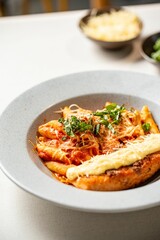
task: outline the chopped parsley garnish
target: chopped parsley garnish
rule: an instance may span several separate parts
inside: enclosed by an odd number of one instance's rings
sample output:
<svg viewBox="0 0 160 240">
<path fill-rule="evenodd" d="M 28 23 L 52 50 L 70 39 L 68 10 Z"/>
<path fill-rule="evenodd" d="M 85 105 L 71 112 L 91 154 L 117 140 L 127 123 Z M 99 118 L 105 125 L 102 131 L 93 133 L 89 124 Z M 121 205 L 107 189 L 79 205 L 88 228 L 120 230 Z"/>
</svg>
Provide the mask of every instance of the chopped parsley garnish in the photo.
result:
<svg viewBox="0 0 160 240">
<path fill-rule="evenodd" d="M 74 137 L 75 135 L 75 133 L 80 132 L 84 132 L 88 130 L 93 131 L 93 126 L 91 124 L 84 121 L 82 121 L 75 116 L 71 116 L 71 118 L 65 120 L 64 118 L 60 118 L 58 121 L 64 125 L 64 129 L 68 136 Z"/>
<path fill-rule="evenodd" d="M 123 105 L 121 106 L 117 105 L 116 103 L 112 103 L 112 104 L 107 105 L 104 110 L 100 111 L 96 111 L 94 114 L 94 116 L 99 116 L 100 118 L 99 122 L 104 125 L 109 129 L 113 132 L 111 133 L 115 133 L 115 131 L 113 126 L 114 124 L 116 125 L 120 123 L 121 119 L 121 114 L 125 109 Z"/>
<path fill-rule="evenodd" d="M 95 125 L 95 130 L 94 131 L 95 135 L 98 135 L 100 130 L 100 124 L 96 124 L 98 125 Z"/>
<path fill-rule="evenodd" d="M 111 104 L 105 107 L 105 109 L 101 111 L 97 111 L 93 114 L 96 116 L 99 116 L 103 119 L 101 120 L 105 120 L 104 123 L 108 120 L 106 119 L 110 119 L 112 120 L 114 124 L 118 124 L 120 122 L 121 114 L 125 109 L 123 105 L 121 106 L 118 105 L 114 103 Z"/>
<path fill-rule="evenodd" d="M 64 136 L 62 137 L 62 141 L 64 141 L 68 138 L 65 136 Z"/>
<path fill-rule="evenodd" d="M 144 131 L 145 132 L 149 132 L 150 128 L 151 128 L 150 123 L 144 123 L 142 126 L 142 127 Z"/>
<path fill-rule="evenodd" d="M 114 125 L 116 125 L 120 123 L 121 119 L 121 114 L 125 109 L 123 105 L 121 106 L 118 105 L 114 103 L 107 105 L 102 111 L 97 111 L 92 113 L 94 114 L 91 114 L 90 118 L 86 120 L 81 120 L 76 117 L 77 116 L 72 116 L 69 118 L 67 119 L 61 118 L 60 117 L 58 121 L 63 124 L 65 132 L 66 132 L 68 136 L 73 137 L 74 137 L 76 133 L 82 132 L 89 131 L 96 135 L 98 135 L 99 134 L 101 125 L 103 125 L 109 129 L 112 133 L 115 133 Z M 92 122 L 92 117 L 94 116 L 98 116 L 99 118 L 95 124 L 93 120 Z"/>
</svg>

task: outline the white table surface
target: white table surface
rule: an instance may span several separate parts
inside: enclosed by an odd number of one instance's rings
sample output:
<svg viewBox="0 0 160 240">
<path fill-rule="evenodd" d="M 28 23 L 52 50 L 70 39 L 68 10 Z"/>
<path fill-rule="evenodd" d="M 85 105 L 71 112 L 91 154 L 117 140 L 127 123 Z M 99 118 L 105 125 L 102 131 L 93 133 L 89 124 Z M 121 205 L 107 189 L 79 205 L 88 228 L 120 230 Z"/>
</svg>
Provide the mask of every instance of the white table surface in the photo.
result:
<svg viewBox="0 0 160 240">
<path fill-rule="evenodd" d="M 139 51 L 141 38 L 134 44 L 131 52 L 117 52 L 105 51 L 101 49 L 84 37 L 78 28 L 78 21 L 87 11 L 77 11 L 61 13 L 41 14 L 26 16 L 8 17 L 0 19 L 0 114 L 4 110 L 9 103 L 17 96 L 26 90 L 39 83 L 52 78 L 70 73 L 90 70 L 109 69 L 141 72 L 153 75 L 159 75 L 159 69 L 141 58 Z M 0 239 L 5 240 L 16 240 L 20 239 L 27 240 L 35 240 L 88 239 L 116 239 L 113 228 L 121 216 L 118 214 L 113 216 L 100 214 L 92 214 L 73 211 L 54 206 L 54 204 L 45 201 L 29 194 L 18 187 L 13 183 L 0 171 Z M 139 15 L 143 21 L 144 27 L 142 37 L 155 32 L 160 31 L 160 4 L 152 4 L 148 5 L 140 5 L 129 8 Z M 158 233 L 151 230 L 142 231 L 142 224 L 140 212 L 129 215 L 123 215 L 137 222 L 138 220 L 134 237 L 129 236 L 124 226 L 126 220 L 120 221 L 124 233 L 119 232 L 119 239 L 139 239 L 157 239 Z M 157 209 L 144 211 L 147 229 L 151 220 L 151 216 Z M 105 226 L 110 222 L 110 228 L 105 231 Z M 160 215 L 160 210 L 158 207 L 158 214 Z M 159 223 L 155 222 L 151 223 L 155 225 Z M 133 224 L 130 224 L 131 229 Z"/>
</svg>

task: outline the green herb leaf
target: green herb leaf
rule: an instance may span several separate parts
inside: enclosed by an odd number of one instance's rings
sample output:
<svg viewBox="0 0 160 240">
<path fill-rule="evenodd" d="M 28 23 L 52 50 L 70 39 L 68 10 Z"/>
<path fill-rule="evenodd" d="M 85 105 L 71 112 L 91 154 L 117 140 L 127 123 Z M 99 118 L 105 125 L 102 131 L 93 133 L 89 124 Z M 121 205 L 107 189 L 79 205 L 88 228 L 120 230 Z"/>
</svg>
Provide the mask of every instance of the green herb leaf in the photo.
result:
<svg viewBox="0 0 160 240">
<path fill-rule="evenodd" d="M 142 127 L 144 131 L 145 132 L 149 132 L 150 128 L 151 128 L 150 123 L 144 123 L 142 126 Z"/>
<path fill-rule="evenodd" d="M 63 124 L 64 123 L 64 119 L 63 118 L 59 118 L 58 121 L 59 122 Z"/>
<path fill-rule="evenodd" d="M 153 46 L 153 49 L 156 51 L 160 49 L 160 38 L 158 38 Z"/>
<path fill-rule="evenodd" d="M 121 120 L 121 114 L 125 109 L 123 105 L 121 106 L 120 106 L 115 103 L 110 103 L 112 104 L 107 105 L 105 109 L 101 111 L 94 112 L 93 115 L 95 116 L 99 116 L 100 118 L 99 122 L 107 127 L 113 132 L 111 133 L 115 133 L 113 125 L 115 124 L 115 125 L 119 124 L 119 123 Z"/>
<path fill-rule="evenodd" d="M 98 135 L 100 131 L 100 124 L 97 124 L 95 127 L 95 135 Z"/>
<path fill-rule="evenodd" d="M 114 135 L 115 131 L 115 130 L 112 124 L 110 123 L 108 124 L 108 128 Z"/>
<path fill-rule="evenodd" d="M 106 110 L 110 111 L 109 112 L 116 109 L 118 107 L 119 107 L 116 103 L 112 103 L 106 106 Z"/>
</svg>

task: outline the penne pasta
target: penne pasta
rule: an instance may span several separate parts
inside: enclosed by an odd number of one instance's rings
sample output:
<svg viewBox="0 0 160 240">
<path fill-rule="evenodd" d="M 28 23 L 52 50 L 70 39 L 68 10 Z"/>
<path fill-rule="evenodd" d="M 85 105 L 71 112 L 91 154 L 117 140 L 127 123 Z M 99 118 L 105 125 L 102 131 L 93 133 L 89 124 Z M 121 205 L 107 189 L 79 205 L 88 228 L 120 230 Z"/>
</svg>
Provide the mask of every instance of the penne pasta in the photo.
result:
<svg viewBox="0 0 160 240">
<path fill-rule="evenodd" d="M 41 135 L 48 138 L 52 139 L 57 138 L 57 133 L 59 132 L 63 133 L 64 131 L 63 132 L 63 127 L 61 123 L 60 124 L 57 120 L 53 120 L 49 122 L 40 126 L 39 125 L 38 131 L 40 134 Z"/>
<path fill-rule="evenodd" d="M 53 172 L 57 173 L 61 175 L 66 176 L 66 171 L 67 173 L 68 168 L 75 166 L 76 165 L 66 165 L 58 162 L 52 161 L 48 162 L 45 163 L 45 164 L 49 170 L 51 170 Z"/>
<path fill-rule="evenodd" d="M 143 106 L 142 110 L 141 111 L 141 118 L 144 123 L 149 123 L 150 125 L 150 133 L 158 133 L 159 131 L 157 124 L 155 122 L 149 109 L 148 106 Z"/>
<path fill-rule="evenodd" d="M 68 157 L 67 157 L 65 152 L 58 148 L 56 148 L 52 146 L 53 147 L 49 146 L 46 146 L 42 144 L 37 144 L 37 151 L 39 152 L 39 156 L 48 161 L 53 161 L 53 160 L 62 162 L 70 164 L 70 161 Z"/>
<path fill-rule="evenodd" d="M 137 127 L 136 131 L 135 132 L 136 135 L 144 135 L 144 131 L 142 127 L 141 116 L 139 111 L 137 110 L 134 111 L 135 115 L 135 120 L 134 125 L 138 126 Z"/>
</svg>

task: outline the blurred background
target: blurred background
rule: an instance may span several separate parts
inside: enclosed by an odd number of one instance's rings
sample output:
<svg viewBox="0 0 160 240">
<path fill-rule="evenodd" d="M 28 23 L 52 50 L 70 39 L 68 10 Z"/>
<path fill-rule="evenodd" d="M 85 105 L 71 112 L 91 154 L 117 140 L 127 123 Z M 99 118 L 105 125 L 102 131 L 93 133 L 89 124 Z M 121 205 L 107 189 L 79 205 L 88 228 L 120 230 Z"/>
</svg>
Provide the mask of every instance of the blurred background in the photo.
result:
<svg viewBox="0 0 160 240">
<path fill-rule="evenodd" d="M 160 0 L 0 0 L 0 16 L 10 16 L 27 14 L 31 14 L 49 12 L 64 11 L 71 10 L 75 10 L 86 9 L 95 7 L 116 6 L 132 5 L 154 3 L 160 3 Z"/>
</svg>

